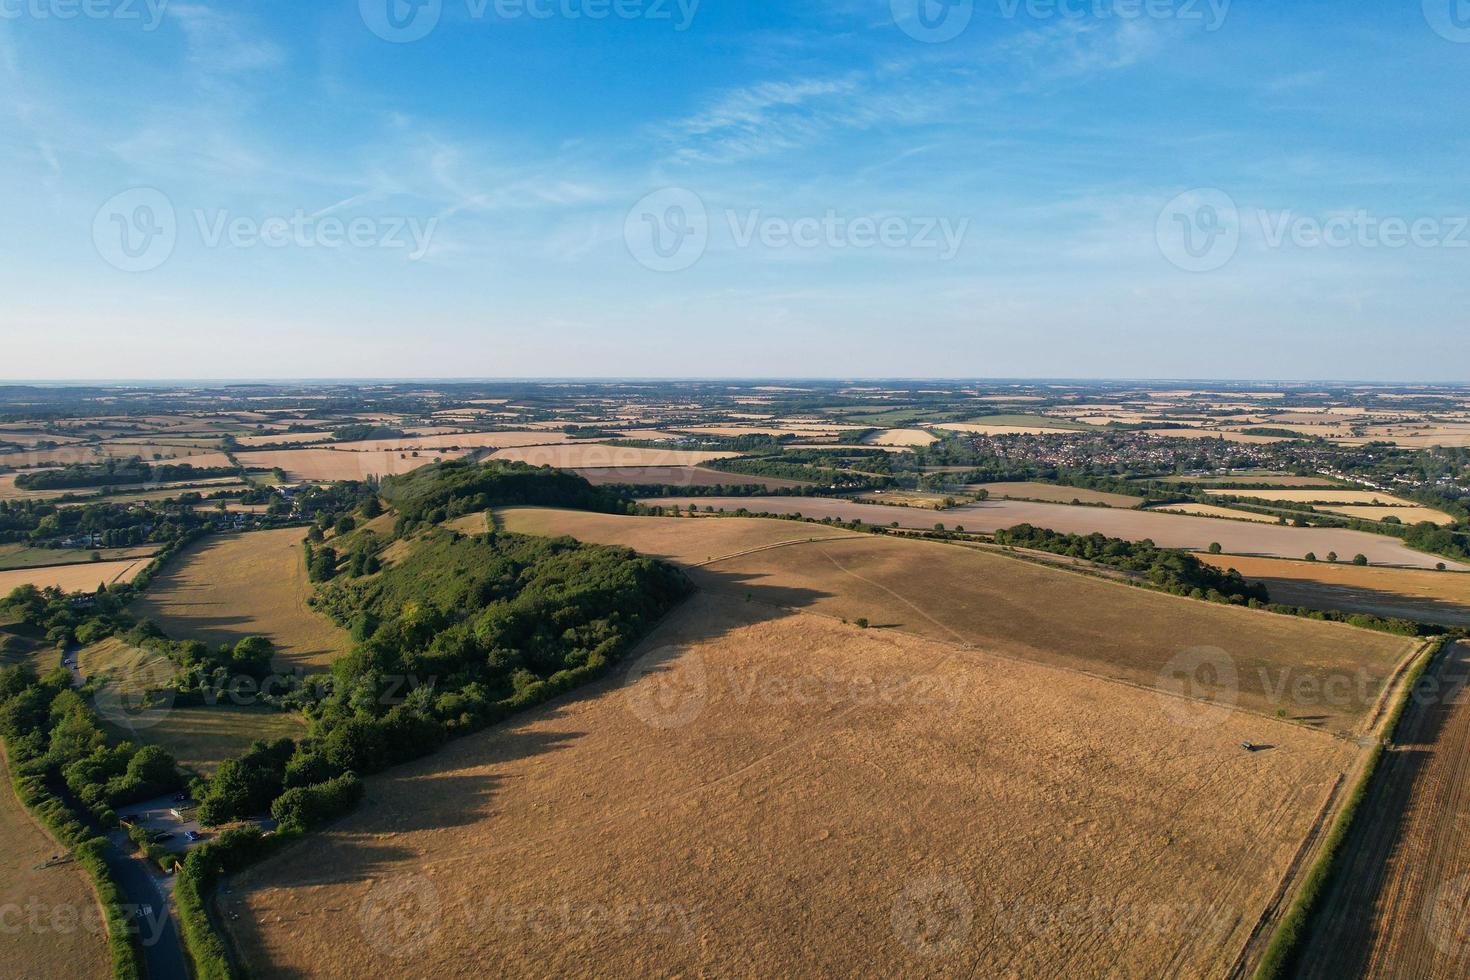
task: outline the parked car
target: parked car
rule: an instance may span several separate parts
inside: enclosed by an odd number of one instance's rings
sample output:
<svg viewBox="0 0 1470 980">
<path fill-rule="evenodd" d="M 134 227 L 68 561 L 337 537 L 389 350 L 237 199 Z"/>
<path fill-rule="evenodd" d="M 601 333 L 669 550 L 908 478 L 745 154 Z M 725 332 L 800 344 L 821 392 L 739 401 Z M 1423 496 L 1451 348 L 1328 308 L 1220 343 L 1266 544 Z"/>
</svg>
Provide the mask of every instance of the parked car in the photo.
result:
<svg viewBox="0 0 1470 980">
<path fill-rule="evenodd" d="M 191 842 L 196 842 L 203 839 L 203 834 L 193 830 L 187 830 L 185 834 L 186 839 Z"/>
<path fill-rule="evenodd" d="M 165 831 L 152 835 L 150 839 L 153 843 L 158 843 L 172 839 L 174 835 L 172 832 Z"/>
</svg>

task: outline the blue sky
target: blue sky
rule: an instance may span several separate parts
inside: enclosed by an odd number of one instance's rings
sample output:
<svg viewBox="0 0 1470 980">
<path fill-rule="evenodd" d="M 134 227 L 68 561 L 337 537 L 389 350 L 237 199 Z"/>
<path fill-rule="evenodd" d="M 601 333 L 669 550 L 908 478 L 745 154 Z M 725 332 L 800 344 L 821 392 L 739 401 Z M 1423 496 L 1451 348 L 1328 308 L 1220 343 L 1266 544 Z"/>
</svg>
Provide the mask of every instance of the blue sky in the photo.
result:
<svg viewBox="0 0 1470 980">
<path fill-rule="evenodd" d="M 425 0 L 224 3 L 88 0 L 93 16 L 73 16 L 82 0 L 0 0 L 0 378 L 431 376 L 869 376 L 1226 377 L 1469 380 L 1470 222 L 1470 5 L 1461 0 L 1338 2 L 1243 0 L 802 0 Z"/>
</svg>

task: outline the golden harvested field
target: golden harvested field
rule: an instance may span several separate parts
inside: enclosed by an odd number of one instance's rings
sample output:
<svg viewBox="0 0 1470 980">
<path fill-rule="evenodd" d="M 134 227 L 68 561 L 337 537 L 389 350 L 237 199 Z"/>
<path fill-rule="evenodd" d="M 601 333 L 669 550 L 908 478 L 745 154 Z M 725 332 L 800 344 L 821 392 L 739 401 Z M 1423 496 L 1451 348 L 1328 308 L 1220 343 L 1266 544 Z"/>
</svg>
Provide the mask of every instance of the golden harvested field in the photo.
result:
<svg viewBox="0 0 1470 980">
<path fill-rule="evenodd" d="M 641 467 L 577 469 L 572 471 L 595 485 L 624 484 L 632 485 L 701 486 L 764 486 L 768 491 L 809 485 L 799 481 L 760 476 L 751 476 L 691 466 Z"/>
<path fill-rule="evenodd" d="M 1349 563 L 1353 555 L 1343 554 L 1338 563 L 1294 561 L 1239 556 L 1233 557 L 1198 554 L 1201 560 L 1222 568 L 1234 567 L 1250 581 L 1264 581 L 1274 601 L 1317 609 L 1331 609 L 1410 619 L 1451 626 L 1470 626 L 1470 573 L 1358 566 Z"/>
<path fill-rule="evenodd" d="M 1353 730 L 1398 662 L 1417 644 L 1406 639 L 1338 625 L 1184 599 L 966 547 L 864 534 L 806 542 L 803 529 L 838 530 L 782 521 L 721 518 L 635 518 L 530 509 L 497 512 L 506 530 L 537 534 L 568 534 L 587 542 L 620 545 L 696 568 L 695 583 L 708 591 L 812 611 L 971 646 L 993 654 L 1083 671 L 1147 687 L 1154 686 L 1171 658 L 1188 649 L 1223 649 L 1235 666 L 1234 703 L 1270 715 L 1283 708 L 1293 717 L 1336 730 Z M 1284 682 L 1340 674 L 1363 677 L 1362 687 L 1341 703 L 1289 702 L 1275 695 Z M 731 547 L 727 524 L 750 526 L 749 535 L 767 535 L 775 546 Z"/>
<path fill-rule="evenodd" d="M 1003 482 L 976 485 L 968 489 L 975 490 L 983 489 L 988 491 L 992 497 L 1028 499 L 1067 503 L 1077 500 L 1083 503 L 1105 505 L 1110 507 L 1135 508 L 1144 503 L 1143 498 L 1081 488 L 1029 482 Z"/>
<path fill-rule="evenodd" d="M 36 566 L 0 571 L 0 596 L 4 596 L 18 586 L 32 584 L 39 588 L 56 587 L 68 592 L 94 592 L 100 583 L 111 585 L 130 581 L 150 562 L 149 558 L 141 557 L 119 561 L 47 566 Z"/>
<path fill-rule="evenodd" d="M 937 441 L 937 437 L 922 429 L 889 429 L 880 432 L 864 441 L 869 445 L 892 446 L 926 446 Z"/>
<path fill-rule="evenodd" d="M 882 526 L 897 522 L 901 527 L 928 529 L 941 522 L 949 529 L 960 527 L 983 533 L 1027 523 L 1065 533 L 1097 533 L 1130 540 L 1150 539 L 1162 547 L 1201 550 L 1218 541 L 1227 553 L 1299 558 L 1311 551 L 1322 557 L 1332 550 L 1348 557 L 1361 552 L 1373 563 L 1432 569 L 1441 560 L 1451 569 L 1470 570 L 1460 563 L 1410 549 L 1396 538 L 1364 532 L 1323 528 L 1299 528 L 1118 508 L 1081 508 L 1025 501 L 993 501 L 959 506 L 940 513 L 925 513 L 911 509 L 862 504 L 834 498 L 706 497 L 659 500 L 665 506 L 693 504 L 733 512 L 742 507 L 753 513 L 803 513 L 810 517 L 862 521 Z"/>
<path fill-rule="evenodd" d="M 1423 506 L 1345 506 L 1321 506 L 1314 508 L 1320 511 L 1370 521 L 1382 521 L 1388 517 L 1395 517 L 1405 524 L 1427 522 L 1442 525 L 1454 524 L 1454 518 L 1444 512 Z"/>
<path fill-rule="evenodd" d="M 1323 978 L 1392 976 L 1452 980 L 1465 976 L 1470 934 L 1470 840 L 1466 834 L 1470 814 L 1470 700 L 1463 694 L 1470 679 L 1470 648 L 1458 643 L 1442 657 L 1431 678 L 1437 685 L 1410 702 L 1392 748 L 1385 755 L 1344 845 L 1342 866 L 1326 890 L 1321 903 L 1322 910 L 1304 944 L 1298 978 Z"/>
<path fill-rule="evenodd" d="M 1278 518 L 1222 506 L 1189 503 L 1154 506 L 1148 509 L 1154 512 L 1162 512 L 1231 519 L 1273 524 L 1279 523 Z"/>
<path fill-rule="evenodd" d="M 1094 678 L 996 658 L 960 646 L 704 594 L 691 600 L 648 638 L 630 671 L 369 781 L 368 804 L 341 822 L 234 878 L 217 905 L 253 976 L 278 978 L 470 975 L 491 962 L 502 976 L 1005 975 L 1197 976 L 1227 973 L 1334 782 L 1358 751 L 1349 743 L 1284 723 L 1226 711 L 1209 729 L 1177 724 L 1171 711 L 1190 704 Z M 1242 739 L 1266 740 L 1274 750 L 1244 754 Z"/>
<path fill-rule="evenodd" d="M 369 476 L 401 475 L 437 461 L 458 458 L 465 453 L 445 450 L 424 451 L 416 457 L 411 452 L 351 452 L 332 449 L 271 450 L 236 454 L 242 465 L 252 468 L 282 468 L 292 482 L 311 481 L 362 480 Z"/>
<path fill-rule="evenodd" d="M 504 449 L 495 453 L 491 458 L 523 462 L 535 466 L 550 466 L 563 469 L 586 469 L 665 466 L 694 466 L 714 460 L 738 456 L 738 453 L 682 451 L 611 446 L 599 444 L 578 444 Z"/>
<path fill-rule="evenodd" d="M 278 661 L 287 667 L 322 668 L 350 648 L 349 636 L 328 619 L 305 604 L 311 592 L 302 557 L 305 532 L 300 527 L 229 535 L 210 535 L 173 559 L 129 610 L 137 617 L 155 619 L 172 639 L 198 639 L 212 646 L 236 642 L 250 635 L 264 636 L 276 644 Z"/>
<path fill-rule="evenodd" d="M 0 863 L 0 909 L 5 910 L 4 933 L 0 943 L 0 976 L 29 980 L 105 980 L 112 975 L 106 935 L 97 896 L 84 872 L 72 863 L 45 867 L 51 857 L 62 854 L 64 849 L 30 816 L 12 790 L 7 760 L 0 751 L 0 839 L 5 843 L 5 858 Z"/>
<path fill-rule="evenodd" d="M 1357 489 L 1256 489 L 1244 490 L 1206 489 L 1204 493 L 1214 496 L 1243 496 L 1248 495 L 1254 499 L 1312 504 L 1317 503 L 1330 503 L 1403 507 L 1415 507 L 1414 503 L 1383 492 Z"/>
</svg>

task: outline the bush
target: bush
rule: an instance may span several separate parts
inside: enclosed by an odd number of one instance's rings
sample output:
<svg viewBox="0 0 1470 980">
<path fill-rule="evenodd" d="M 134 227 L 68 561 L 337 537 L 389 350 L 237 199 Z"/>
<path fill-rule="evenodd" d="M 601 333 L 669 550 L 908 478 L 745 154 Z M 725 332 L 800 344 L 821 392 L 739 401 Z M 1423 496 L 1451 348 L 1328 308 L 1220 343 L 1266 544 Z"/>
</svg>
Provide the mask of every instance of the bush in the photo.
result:
<svg viewBox="0 0 1470 980">
<path fill-rule="evenodd" d="M 365 787 L 356 775 L 348 773 L 334 779 L 311 786 L 289 789 L 272 803 L 271 813 L 283 831 L 301 833 L 315 828 L 349 812 L 361 801 Z"/>
</svg>

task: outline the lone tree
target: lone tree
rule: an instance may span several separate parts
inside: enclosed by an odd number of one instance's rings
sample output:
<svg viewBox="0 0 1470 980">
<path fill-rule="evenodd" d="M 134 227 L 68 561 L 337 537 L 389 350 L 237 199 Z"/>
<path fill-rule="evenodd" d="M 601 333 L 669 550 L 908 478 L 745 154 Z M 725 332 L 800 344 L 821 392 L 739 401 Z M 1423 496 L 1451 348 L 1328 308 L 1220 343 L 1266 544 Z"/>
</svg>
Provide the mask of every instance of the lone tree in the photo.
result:
<svg viewBox="0 0 1470 980">
<path fill-rule="evenodd" d="M 1334 551 L 1330 551 L 1327 555 L 1327 561 L 1333 563 L 1338 562 L 1338 554 Z"/>
<path fill-rule="evenodd" d="M 1308 552 L 1305 556 L 1305 560 L 1309 562 L 1317 562 L 1317 557 L 1314 552 Z"/>
<path fill-rule="evenodd" d="M 1220 543 L 1214 542 L 1209 545 L 1208 549 L 1209 553 L 1217 555 L 1222 553 L 1222 547 Z"/>
<path fill-rule="evenodd" d="M 1359 566 L 1365 566 L 1368 564 L 1368 560 L 1364 554 L 1359 553 L 1353 557 L 1353 564 Z"/>
</svg>

